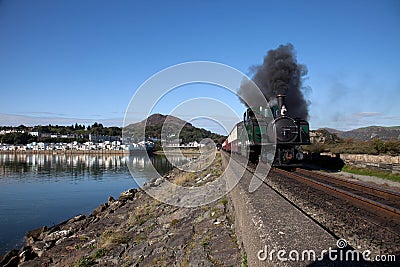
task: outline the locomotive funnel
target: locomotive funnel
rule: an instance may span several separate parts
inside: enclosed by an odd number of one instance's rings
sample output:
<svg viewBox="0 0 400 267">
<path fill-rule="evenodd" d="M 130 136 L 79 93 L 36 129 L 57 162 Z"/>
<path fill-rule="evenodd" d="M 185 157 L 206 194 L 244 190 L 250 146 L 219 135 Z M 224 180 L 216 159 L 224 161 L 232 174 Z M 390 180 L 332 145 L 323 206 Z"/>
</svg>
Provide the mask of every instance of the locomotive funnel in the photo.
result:
<svg viewBox="0 0 400 267">
<path fill-rule="evenodd" d="M 285 99 L 286 95 L 284 94 L 279 94 L 277 95 L 278 109 L 278 116 L 284 116 L 286 113 Z"/>
</svg>

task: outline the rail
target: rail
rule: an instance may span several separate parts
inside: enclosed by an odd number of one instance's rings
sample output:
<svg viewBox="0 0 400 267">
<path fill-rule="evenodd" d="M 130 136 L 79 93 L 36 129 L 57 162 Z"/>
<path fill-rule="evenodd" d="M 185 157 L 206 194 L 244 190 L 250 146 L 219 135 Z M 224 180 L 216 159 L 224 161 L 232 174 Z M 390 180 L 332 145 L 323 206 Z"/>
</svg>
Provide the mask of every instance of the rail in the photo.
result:
<svg viewBox="0 0 400 267">
<path fill-rule="evenodd" d="M 390 196 L 391 199 L 396 198 L 400 199 L 400 194 L 387 190 L 371 186 L 364 185 L 350 181 L 345 181 L 342 179 L 306 171 L 301 169 L 297 172 L 290 172 L 279 169 L 273 169 L 274 172 L 293 178 L 300 182 L 308 184 L 312 186 L 329 192 L 355 203 L 364 208 L 367 208 L 376 212 L 382 213 L 391 218 L 398 220 L 400 220 L 400 209 L 369 198 L 364 195 L 363 190 L 368 190 L 369 194 L 381 196 L 383 195 Z M 339 188 L 337 185 L 340 183 L 346 187 Z M 327 183 L 328 178 L 331 184 Z M 319 179 L 315 179 L 316 175 Z M 352 193 L 348 190 L 354 191 Z"/>
</svg>

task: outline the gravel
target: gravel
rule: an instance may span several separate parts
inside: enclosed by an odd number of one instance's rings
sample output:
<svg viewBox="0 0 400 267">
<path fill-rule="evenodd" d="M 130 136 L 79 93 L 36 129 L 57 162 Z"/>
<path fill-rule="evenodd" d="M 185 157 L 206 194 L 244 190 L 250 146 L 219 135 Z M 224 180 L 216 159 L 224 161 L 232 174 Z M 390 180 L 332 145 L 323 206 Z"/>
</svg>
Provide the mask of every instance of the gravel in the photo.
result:
<svg viewBox="0 0 400 267">
<path fill-rule="evenodd" d="M 306 185 L 271 171 L 266 182 L 277 190 L 301 209 L 335 235 L 348 241 L 351 246 L 362 251 L 368 249 L 372 251 L 372 255 L 385 254 L 391 254 L 400 255 L 400 226 L 399 222 L 388 220 L 360 208 L 346 201 L 322 191 Z"/>
</svg>

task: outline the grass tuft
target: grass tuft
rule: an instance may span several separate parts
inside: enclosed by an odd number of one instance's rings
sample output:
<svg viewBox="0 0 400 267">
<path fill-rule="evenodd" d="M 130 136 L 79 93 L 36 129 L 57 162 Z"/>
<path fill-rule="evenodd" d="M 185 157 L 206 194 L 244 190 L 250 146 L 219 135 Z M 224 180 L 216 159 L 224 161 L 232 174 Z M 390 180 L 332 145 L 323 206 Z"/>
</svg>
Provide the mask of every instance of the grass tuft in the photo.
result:
<svg viewBox="0 0 400 267">
<path fill-rule="evenodd" d="M 129 237 L 126 236 L 121 233 L 115 232 L 111 230 L 107 230 L 103 232 L 100 238 L 101 242 L 101 247 L 106 247 L 111 245 L 128 243 L 129 241 Z"/>
<path fill-rule="evenodd" d="M 247 257 L 247 253 L 245 252 L 243 253 L 242 262 L 242 267 L 248 267 Z"/>
<path fill-rule="evenodd" d="M 81 258 L 76 261 L 75 260 L 74 266 L 77 267 L 88 267 L 94 265 L 95 263 L 93 259 L 89 257 L 84 256 L 84 257 Z"/>
<path fill-rule="evenodd" d="M 106 254 L 108 251 L 107 249 L 103 248 L 98 250 L 93 254 L 95 255 L 93 255 L 95 259 L 97 259 L 101 258 L 106 255 Z"/>
</svg>

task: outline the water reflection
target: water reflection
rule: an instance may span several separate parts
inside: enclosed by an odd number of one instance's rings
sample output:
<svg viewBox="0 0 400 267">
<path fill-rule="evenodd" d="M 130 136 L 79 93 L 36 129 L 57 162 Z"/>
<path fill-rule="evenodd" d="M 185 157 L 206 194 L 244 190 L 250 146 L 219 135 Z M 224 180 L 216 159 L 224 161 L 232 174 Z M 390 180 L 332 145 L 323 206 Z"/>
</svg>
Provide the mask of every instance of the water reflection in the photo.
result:
<svg viewBox="0 0 400 267">
<path fill-rule="evenodd" d="M 127 164 L 129 163 L 135 171 L 146 174 L 152 165 L 162 175 L 172 168 L 172 163 L 167 160 L 164 156 L 158 155 L 147 155 L 143 154 L 129 155 L 97 155 L 79 154 L 75 155 L 67 154 L 0 154 L 0 182 L 4 177 L 9 179 L 25 177 L 28 173 L 30 177 L 44 177 L 48 176 L 55 177 L 61 177 L 66 176 L 78 177 L 90 175 L 93 178 L 100 177 L 106 172 L 127 172 Z M 168 158 L 176 164 L 182 164 L 186 159 L 178 156 Z"/>
<path fill-rule="evenodd" d="M 0 176 L 8 177 L 17 176 L 23 176 L 27 173 L 38 175 L 44 175 L 51 174 L 52 176 L 56 176 L 68 174 L 76 176 L 88 174 L 96 176 L 97 175 L 101 175 L 105 170 L 116 171 L 123 169 L 126 172 L 126 165 L 127 157 L 115 155 L 70 155 L 62 154 L 58 155 L 46 154 L 4 154 L 0 156 Z"/>
</svg>

